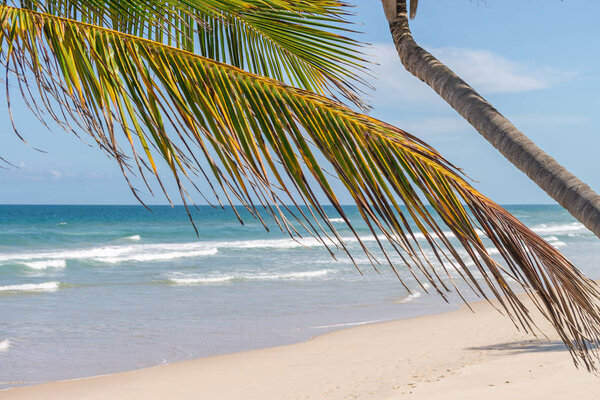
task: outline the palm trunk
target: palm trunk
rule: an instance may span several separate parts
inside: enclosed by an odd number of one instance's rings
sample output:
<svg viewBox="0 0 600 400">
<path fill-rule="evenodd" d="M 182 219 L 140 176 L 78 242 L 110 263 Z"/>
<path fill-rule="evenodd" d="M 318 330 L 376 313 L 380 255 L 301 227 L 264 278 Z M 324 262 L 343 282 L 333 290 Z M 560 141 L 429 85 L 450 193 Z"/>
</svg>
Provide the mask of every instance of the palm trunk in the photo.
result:
<svg viewBox="0 0 600 400">
<path fill-rule="evenodd" d="M 400 60 L 408 71 L 431 87 L 486 139 L 510 161 L 555 200 L 596 235 L 600 238 L 600 196 L 588 186 L 538 147 L 471 87 L 453 72 L 415 42 L 410 31 L 407 14 L 406 0 L 382 0 L 386 16 Z"/>
</svg>

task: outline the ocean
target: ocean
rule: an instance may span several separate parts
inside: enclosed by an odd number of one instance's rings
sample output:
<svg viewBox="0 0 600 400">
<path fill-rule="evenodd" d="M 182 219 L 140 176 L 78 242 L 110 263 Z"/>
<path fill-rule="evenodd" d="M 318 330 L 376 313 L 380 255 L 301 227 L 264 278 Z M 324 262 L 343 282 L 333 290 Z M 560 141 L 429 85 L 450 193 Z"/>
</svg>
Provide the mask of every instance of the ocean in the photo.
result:
<svg viewBox="0 0 600 400">
<path fill-rule="evenodd" d="M 342 252 L 336 252 L 337 260 L 315 239 L 294 241 L 278 230 L 271 220 L 265 220 L 273 228 L 268 233 L 259 221 L 242 211 L 244 225 L 240 224 L 233 211 L 203 206 L 192 212 L 199 231 L 196 235 L 182 207 L 152 206 L 152 213 L 140 206 L 32 206 L 0 205 L 0 388 L 123 371 L 194 358 L 299 342 L 335 329 L 452 310 L 461 304 L 457 296 L 450 296 L 448 304 L 435 294 L 428 295 L 410 278 L 398 257 L 391 257 L 413 291 L 411 295 L 404 289 L 388 266 L 381 264 L 376 272 L 355 241 L 347 241 L 362 274 Z M 560 207 L 527 205 L 505 207 L 562 252 L 590 277 L 600 278 L 600 241 Z M 367 228 L 354 207 L 345 207 L 361 236 L 368 236 Z M 351 238 L 351 233 L 332 209 L 327 209 L 331 221 L 339 230 L 342 237 Z"/>
</svg>

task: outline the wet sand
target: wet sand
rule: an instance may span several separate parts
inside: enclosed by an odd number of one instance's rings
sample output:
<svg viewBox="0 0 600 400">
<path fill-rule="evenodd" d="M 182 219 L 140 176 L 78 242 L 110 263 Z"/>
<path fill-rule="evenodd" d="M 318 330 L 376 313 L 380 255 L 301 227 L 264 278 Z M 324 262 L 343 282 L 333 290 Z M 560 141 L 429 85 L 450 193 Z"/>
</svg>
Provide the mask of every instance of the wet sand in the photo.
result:
<svg viewBox="0 0 600 400">
<path fill-rule="evenodd" d="M 10 389 L 0 393 L 0 399 L 78 399 L 136 400 L 141 399 L 258 399 L 262 400 L 307 399 L 478 399 L 597 399 L 600 392 L 600 378 L 575 368 L 567 351 L 546 324 L 540 324 L 551 339 L 547 341 L 516 330 L 510 321 L 485 303 L 474 303 L 474 314 L 465 307 L 459 310 L 435 315 L 350 328 L 326 334 L 305 342 L 292 345 L 200 359 L 123 373 Z"/>
</svg>

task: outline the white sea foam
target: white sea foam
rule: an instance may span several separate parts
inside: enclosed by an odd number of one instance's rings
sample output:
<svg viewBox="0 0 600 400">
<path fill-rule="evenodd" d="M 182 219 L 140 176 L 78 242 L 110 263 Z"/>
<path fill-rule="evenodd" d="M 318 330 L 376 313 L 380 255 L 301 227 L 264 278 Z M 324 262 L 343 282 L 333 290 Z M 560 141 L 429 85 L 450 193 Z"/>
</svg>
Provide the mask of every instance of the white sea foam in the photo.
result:
<svg viewBox="0 0 600 400">
<path fill-rule="evenodd" d="M 147 253 L 149 254 L 140 253 L 126 254 L 118 256 L 98 257 L 93 257 L 92 260 L 105 263 L 113 264 L 125 262 L 143 262 L 164 261 L 182 258 L 216 255 L 219 251 L 213 247 L 213 249 L 209 249 L 193 251 L 177 251 L 158 253 Z"/>
<path fill-rule="evenodd" d="M 371 320 L 369 321 L 364 321 L 348 323 L 343 323 L 327 325 L 318 326 L 312 327 L 315 329 L 323 329 L 339 327 L 359 326 L 363 325 L 376 323 L 386 321 L 384 320 Z"/>
<path fill-rule="evenodd" d="M 53 292 L 59 289 L 61 282 L 53 281 L 51 282 L 47 282 L 36 284 L 24 284 L 10 285 L 0 286 L 0 292 Z"/>
<path fill-rule="evenodd" d="M 491 255 L 500 254 L 500 252 L 497 248 L 493 247 L 491 248 L 486 248 L 486 251 Z"/>
<path fill-rule="evenodd" d="M 50 268 L 57 269 L 61 269 L 66 267 L 66 260 L 62 259 L 50 259 L 52 260 L 30 261 L 21 263 L 32 269 L 41 270 Z"/>
<path fill-rule="evenodd" d="M 0 340 L 0 352 L 4 352 L 8 350 L 10 346 L 10 341 L 7 339 L 2 339 L 4 340 Z"/>
<path fill-rule="evenodd" d="M 558 248 L 566 246 L 567 244 L 559 240 L 557 237 L 553 236 L 548 236 L 550 237 L 544 237 L 545 240 L 551 245 L 556 248 Z"/>
<path fill-rule="evenodd" d="M 250 275 L 245 278 L 251 280 L 287 280 L 304 279 L 308 279 L 322 277 L 327 275 L 332 271 L 328 270 L 314 270 L 316 271 L 294 272 L 290 273 L 274 274 L 264 274 Z"/>
<path fill-rule="evenodd" d="M 130 261 L 161 261 L 187 257 L 209 256 L 217 253 L 218 251 L 215 247 L 209 246 L 201 242 L 186 243 L 109 246 L 84 249 L 63 250 L 48 252 L 0 254 L 0 264 L 15 263 L 23 264 L 40 263 L 35 265 L 39 266 L 49 264 L 58 265 L 66 260 L 88 260 L 107 263 L 116 263 Z"/>
<path fill-rule="evenodd" d="M 41 252 L 17 253 L 0 253 L 0 264 L 15 263 L 34 263 L 41 269 L 41 265 L 61 265 L 66 260 L 88 260 L 105 263 L 166 261 L 181 258 L 207 256 L 215 255 L 221 250 L 252 249 L 289 249 L 305 247 L 310 248 L 323 246 L 323 242 L 316 238 L 310 237 L 294 239 L 290 238 L 229 241 L 206 241 L 174 243 L 140 244 L 127 244 L 77 249 L 69 249 Z M 376 236 L 366 235 L 359 238 L 364 242 L 372 242 L 378 239 L 383 241 L 387 238 L 383 235 Z M 358 243 L 358 238 L 351 235 L 340 239 L 346 244 Z M 131 241 L 137 241 L 141 239 L 138 234 L 124 238 Z M 418 239 L 425 238 L 422 233 L 417 232 L 414 236 Z M 326 245 L 333 245 L 338 244 L 327 240 Z M 453 236 L 451 232 L 443 232 L 449 237 Z"/>
<path fill-rule="evenodd" d="M 234 281 L 259 281 L 282 280 L 307 280 L 315 278 L 324 277 L 333 271 L 329 270 L 316 270 L 314 271 L 308 271 L 284 273 L 244 273 L 229 275 L 188 274 L 177 272 L 173 272 L 166 275 L 167 279 L 172 283 L 180 285 L 216 284 Z"/>
<path fill-rule="evenodd" d="M 60 222 L 57 224 L 62 226 L 64 225 L 67 225 L 67 222 Z"/>
<path fill-rule="evenodd" d="M 235 280 L 235 276 L 231 275 L 226 275 L 213 277 L 189 274 L 173 273 L 168 278 L 169 282 L 179 285 L 186 285 L 209 284 L 214 284 L 227 282 Z"/>
<path fill-rule="evenodd" d="M 443 235 L 447 238 L 453 238 L 455 237 L 454 233 L 453 233 L 449 231 L 443 231 Z M 425 235 L 423 233 L 419 232 L 415 232 L 414 235 L 416 239 L 424 239 L 425 237 Z M 431 232 L 430 237 L 434 239 L 439 239 L 439 235 L 435 234 L 437 233 L 432 233 Z M 406 236 L 409 237 L 411 236 L 407 234 Z"/>
<path fill-rule="evenodd" d="M 587 230 L 583 224 L 576 222 L 572 223 L 566 224 L 542 224 L 534 226 L 530 229 L 539 234 L 566 234 L 574 232 L 586 232 Z"/>
<path fill-rule="evenodd" d="M 556 248 L 567 246 L 567 244 L 559 240 L 557 237 L 553 236 L 548 236 L 550 237 L 544 237 L 545 240 L 551 245 Z M 491 255 L 501 254 L 500 253 L 500 251 L 496 248 L 486 248 L 487 252 Z"/>
<path fill-rule="evenodd" d="M 343 223 L 345 222 L 343 218 L 328 218 L 329 221 L 333 223 Z"/>
<path fill-rule="evenodd" d="M 413 293 L 397 301 L 397 303 L 402 303 L 402 304 L 411 302 L 416 299 L 422 296 L 422 293 L 418 291 L 414 291 Z"/>
<path fill-rule="evenodd" d="M 139 241 L 141 240 L 141 236 L 139 235 L 131 235 L 133 236 L 129 236 L 122 239 L 126 240 L 135 241 Z"/>
<path fill-rule="evenodd" d="M 225 242 L 202 242 L 120 245 L 99 247 L 83 249 L 61 250 L 48 252 L 24 253 L 10 253 L 0 254 L 0 263 L 4 264 L 12 262 L 20 263 L 34 261 L 63 260 L 75 259 L 80 260 L 92 260 L 112 263 L 120 261 L 144 261 L 163 260 L 187 257 L 205 256 L 217 254 L 218 248 L 240 248 L 281 247 L 285 248 L 301 246 L 292 240 L 282 239 L 278 240 L 239 241 Z"/>
<path fill-rule="evenodd" d="M 206 242 L 206 243 L 218 248 L 240 249 L 259 248 L 279 248 L 283 249 L 303 247 L 318 247 L 323 246 L 323 242 L 316 238 L 303 238 L 293 239 L 289 238 L 262 240 L 232 241 L 212 242 Z M 368 235 L 360 236 L 361 241 L 366 242 L 373 242 L 377 240 L 386 241 L 387 237 L 382 234 L 376 236 Z M 357 243 L 359 240 L 356 236 L 345 236 L 340 238 L 342 242 L 347 244 L 352 243 Z M 420 232 L 414 232 L 415 239 L 423 239 L 426 237 Z M 447 231 L 443 234 L 449 238 L 456 237 L 452 232 Z M 338 244 L 326 239 L 325 239 L 326 245 Z M 431 237 L 435 239 L 439 236 L 432 232 Z"/>
<path fill-rule="evenodd" d="M 313 247 L 323 245 L 320 241 L 314 238 L 308 238 L 295 240 L 286 238 L 284 239 L 258 240 L 238 241 L 232 241 L 214 242 L 214 245 L 219 248 L 238 249 L 267 248 L 277 248 L 284 249 L 302 247 Z"/>
</svg>

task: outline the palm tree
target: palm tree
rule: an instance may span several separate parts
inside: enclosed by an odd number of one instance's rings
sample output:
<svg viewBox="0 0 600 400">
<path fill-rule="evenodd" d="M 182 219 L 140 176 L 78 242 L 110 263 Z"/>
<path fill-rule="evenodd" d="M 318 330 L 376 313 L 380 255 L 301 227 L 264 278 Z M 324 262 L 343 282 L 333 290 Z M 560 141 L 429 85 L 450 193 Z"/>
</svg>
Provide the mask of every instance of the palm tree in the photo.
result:
<svg viewBox="0 0 600 400">
<path fill-rule="evenodd" d="M 579 179 L 542 150 L 464 81 L 452 71 L 414 41 L 409 26 L 406 0 L 382 0 L 385 13 L 400 60 L 408 71 L 429 85 L 507 159 L 523 172 L 550 196 L 600 238 L 600 196 L 590 187 Z M 410 0 L 410 17 L 414 17 L 417 10 L 418 0 Z"/>
<path fill-rule="evenodd" d="M 346 7 L 336 0 L 73 0 L 62 1 L 32 0 L 5 3 L 0 6 L 0 57 L 6 72 L 5 86 L 9 97 L 16 87 L 34 114 L 44 123 L 53 123 L 77 135 L 89 135 L 105 153 L 117 162 L 137 198 L 130 176 L 136 175 L 151 189 L 146 176 L 154 176 L 167 195 L 159 177 L 159 165 L 165 165 L 174 177 L 187 209 L 188 200 L 187 184 L 200 192 L 199 180 L 207 182 L 219 204 L 241 203 L 256 219 L 268 214 L 280 229 L 295 237 L 310 233 L 333 253 L 333 246 L 349 252 L 343 240 L 328 219 L 320 198 L 324 195 L 355 234 L 358 242 L 376 265 L 374 257 L 345 214 L 331 183 L 341 182 L 354 201 L 384 257 L 407 290 L 404 280 L 412 275 L 426 292 L 429 283 L 440 296 L 459 291 L 447 269 L 453 268 L 479 297 L 495 297 L 514 322 L 528 331 L 536 329 L 529 312 L 515 291 L 519 286 L 556 329 L 576 360 L 590 370 L 596 369 L 600 336 L 599 289 L 560 253 L 499 206 L 470 186 L 458 169 L 427 144 L 404 131 L 350 109 L 342 101 L 363 107 L 359 92 L 365 88 L 359 73 L 366 68 L 358 43 L 347 37 Z M 504 260 L 504 266 L 494 259 L 484 245 L 490 241 Z M 391 260 L 392 253 L 401 258 L 404 268 L 400 271 Z"/>
</svg>

